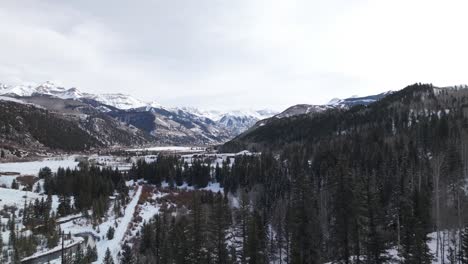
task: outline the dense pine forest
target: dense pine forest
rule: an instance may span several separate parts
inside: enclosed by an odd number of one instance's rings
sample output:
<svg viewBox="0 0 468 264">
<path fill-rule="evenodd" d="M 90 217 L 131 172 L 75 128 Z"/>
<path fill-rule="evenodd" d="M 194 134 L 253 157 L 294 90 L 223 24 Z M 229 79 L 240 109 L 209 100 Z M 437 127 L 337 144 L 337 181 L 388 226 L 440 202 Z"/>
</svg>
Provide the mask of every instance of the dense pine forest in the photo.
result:
<svg viewBox="0 0 468 264">
<path fill-rule="evenodd" d="M 462 231 L 468 223 L 466 183 L 468 169 L 467 150 L 467 116 L 468 90 L 463 88 L 441 89 L 429 85 L 417 84 L 392 94 L 369 106 L 356 106 L 349 110 L 330 110 L 322 114 L 307 115 L 273 121 L 241 136 L 224 146 L 224 150 L 238 150 L 246 148 L 256 151 L 262 151 L 262 155 L 237 157 L 234 163 L 213 169 L 213 179 L 221 183 L 226 193 L 233 194 L 238 200 L 237 206 L 225 207 L 220 197 L 195 196 L 188 215 L 162 213 L 142 231 L 144 237 L 139 246 L 140 262 L 149 263 L 386 263 L 394 261 L 405 263 L 429 263 L 440 255 L 452 263 L 468 263 L 468 233 Z M 169 181 L 176 182 L 180 165 L 174 165 Z M 432 238 L 430 234 L 434 235 L 438 250 L 431 253 L 428 245 Z M 220 220 L 217 227 L 213 229 L 212 219 L 226 219 L 226 224 Z M 388 254 L 391 249 L 398 254 Z M 213 244 L 213 237 L 219 238 Z"/>
<path fill-rule="evenodd" d="M 428 264 L 443 259 L 442 263 L 468 263 L 468 196 L 466 180 L 468 176 L 468 89 L 461 87 L 443 89 L 427 84 L 415 84 L 367 106 L 355 106 L 349 109 L 330 109 L 323 112 L 269 120 L 220 147 L 217 153 L 182 155 L 168 153 L 138 157 L 127 172 L 83 161 L 74 169 L 59 168 L 56 172 L 44 167 L 37 176 L 43 184 L 34 187 L 47 198 L 27 203 L 21 208 L 5 208 L 1 211 L 9 220 L 0 228 L 11 231 L 6 252 L 2 252 L 3 259 L 15 262 L 34 253 L 38 246 L 57 247 L 64 236 L 57 221 L 66 222 L 77 219 L 95 233 L 100 244 L 109 245 L 132 202 L 135 209 L 127 218 L 131 219 L 120 234 L 122 247 L 115 251 L 110 245 L 105 252 L 89 247 L 67 255 L 66 263 L 88 263 L 103 259 L 104 263 L 211 263 L 215 264 L 292 263 L 346 263 L 393 263 Z M 148 218 L 143 219 L 140 213 L 151 204 L 157 205 Z M 33 233 L 28 235 L 16 225 L 17 218 L 21 218 L 23 228 Z M 56 211 L 52 210 L 52 196 L 58 197 Z M 18 190 L 19 186 L 15 180 L 11 187 Z M 246 149 L 251 151 L 229 154 L 223 152 L 237 152 Z"/>
</svg>

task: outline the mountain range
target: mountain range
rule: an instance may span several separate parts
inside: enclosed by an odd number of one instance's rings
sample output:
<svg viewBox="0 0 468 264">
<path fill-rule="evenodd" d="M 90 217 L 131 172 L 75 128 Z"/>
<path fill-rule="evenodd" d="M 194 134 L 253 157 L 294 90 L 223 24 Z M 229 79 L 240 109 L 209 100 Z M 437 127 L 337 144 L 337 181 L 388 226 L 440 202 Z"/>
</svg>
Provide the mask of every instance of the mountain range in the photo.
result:
<svg viewBox="0 0 468 264">
<path fill-rule="evenodd" d="M 118 93 L 112 94 L 95 94 L 83 92 L 76 88 L 64 88 L 49 81 L 39 85 L 19 85 L 15 86 L 5 85 L 0 85 L 0 95 L 17 98 L 28 101 L 33 101 L 43 107 L 49 109 L 53 106 L 49 104 L 43 105 L 45 99 L 38 100 L 37 98 L 51 97 L 57 99 L 78 101 L 89 105 L 99 111 L 142 130 L 152 136 L 157 143 L 164 144 L 215 144 L 223 142 L 246 130 L 260 120 L 276 114 L 276 112 L 267 110 L 245 110 L 225 111 L 203 110 L 186 107 L 165 107 L 156 102 L 145 102 L 130 95 Z"/>
<path fill-rule="evenodd" d="M 468 91 L 467 86 L 441 88 L 428 85 L 414 84 L 396 92 L 392 91 L 365 97 L 354 97 L 342 100 L 336 99 L 325 105 L 294 105 L 283 112 L 270 118 L 259 121 L 257 124 L 222 146 L 223 151 L 231 151 L 250 150 L 255 151 L 284 149 L 288 145 L 313 145 L 324 138 L 344 137 L 349 133 L 358 131 L 364 133 L 368 129 L 374 128 L 376 122 L 385 129 L 388 134 L 397 133 L 397 129 L 404 130 L 411 129 L 413 124 L 424 118 L 435 117 L 439 118 L 443 115 L 454 116 L 455 110 L 461 111 L 450 104 L 460 104 L 459 108 L 465 111 L 465 98 Z"/>
<path fill-rule="evenodd" d="M 299 115 L 312 115 L 332 109 L 347 109 L 357 105 L 366 105 L 379 100 L 392 92 L 363 97 L 355 97 L 344 99 L 335 99 L 324 105 L 299 104 L 291 107 L 280 113 L 270 110 L 239 110 L 229 111 L 205 110 L 189 107 L 166 107 L 156 102 L 145 102 L 130 95 L 118 93 L 112 94 L 95 94 L 83 92 L 76 88 L 64 88 L 49 81 L 39 85 L 20 85 L 16 86 L 0 85 L 0 104 L 8 104 L 11 110 L 15 104 L 18 112 L 30 112 L 34 110 L 38 115 L 45 114 L 52 118 L 57 118 L 71 123 L 77 129 L 90 136 L 92 140 L 83 139 L 82 144 L 71 148 L 76 149 L 83 149 L 102 146 L 154 144 L 166 145 L 170 144 L 183 145 L 217 145 L 272 121 Z M 30 131 L 25 126 L 19 130 L 28 130 L 28 139 L 38 138 L 33 134 L 46 132 Z M 36 145 L 42 145 L 53 148 L 61 148 L 53 144 L 46 144 L 37 140 Z M 30 141 L 18 140 L 23 143 Z M 5 120 L 15 120 L 6 117 Z M 7 127 L 13 124 L 3 124 Z"/>
</svg>

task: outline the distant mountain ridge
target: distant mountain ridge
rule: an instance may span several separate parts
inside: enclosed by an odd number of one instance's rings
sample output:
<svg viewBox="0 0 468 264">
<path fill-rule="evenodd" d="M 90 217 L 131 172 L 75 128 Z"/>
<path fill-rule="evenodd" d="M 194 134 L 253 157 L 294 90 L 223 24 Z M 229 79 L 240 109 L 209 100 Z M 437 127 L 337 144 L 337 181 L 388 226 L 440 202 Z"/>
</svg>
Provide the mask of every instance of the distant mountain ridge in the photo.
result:
<svg viewBox="0 0 468 264">
<path fill-rule="evenodd" d="M 344 109 L 349 108 L 356 105 L 368 105 L 377 101 L 394 92 L 392 91 L 382 93 L 368 96 L 360 97 L 354 96 L 349 98 L 343 99 L 335 98 L 326 104 L 322 105 L 318 105 L 302 104 L 295 105 L 288 108 L 284 111 L 274 116 L 277 118 L 281 118 L 304 114 L 312 114 L 324 111 L 330 109 L 339 108 Z"/>
<path fill-rule="evenodd" d="M 468 92 L 468 86 L 439 88 L 428 84 L 415 84 L 398 91 L 363 97 L 357 97 L 341 100 L 334 100 L 329 104 L 321 106 L 301 105 L 294 106 L 275 116 L 261 121 L 245 132 L 223 145 L 222 150 L 235 152 L 246 149 L 254 151 L 271 150 L 278 150 L 288 145 L 301 144 L 311 144 L 324 138 L 344 137 L 352 132 L 366 133 L 369 128 L 379 124 L 389 135 L 410 129 L 421 119 L 433 118 L 439 119 L 443 116 L 449 116 L 455 118 L 465 115 L 459 113 L 467 110 L 465 103 Z"/>
<path fill-rule="evenodd" d="M 72 99 L 76 100 L 81 99 L 92 99 L 104 104 L 121 109 L 128 109 L 141 107 L 152 104 L 154 103 L 146 103 L 129 95 L 119 93 L 111 94 L 94 94 L 82 92 L 76 88 L 65 88 L 48 81 L 39 85 L 18 85 L 16 86 L 0 85 L 0 94 L 10 96 L 18 96 L 20 97 L 38 95 L 48 95 L 64 99 Z"/>
<path fill-rule="evenodd" d="M 22 85 L 12 86 L 0 84 L 0 96 L 23 99 L 28 102 L 33 101 L 39 106 L 51 110 L 58 111 L 57 107 L 50 103 L 53 99 L 72 100 L 84 103 L 105 114 L 121 122 L 135 127 L 147 133 L 159 144 L 191 144 L 195 145 L 218 144 L 226 141 L 245 131 L 259 120 L 273 116 L 276 112 L 269 110 L 240 110 L 228 111 L 204 110 L 188 107 L 166 107 L 156 102 L 145 102 L 130 95 L 120 93 L 108 94 L 95 94 L 83 92 L 76 88 L 65 88 L 49 81 L 39 85 Z M 63 105 L 56 100 L 53 102 Z M 65 109 L 60 109 L 60 111 L 68 111 Z"/>
<path fill-rule="evenodd" d="M 156 102 L 145 102 L 129 95 L 119 93 L 111 94 L 95 94 L 83 92 L 76 88 L 64 88 L 49 81 L 39 85 L 24 85 L 12 86 L 0 84 L 0 96 L 19 99 L 26 103 L 52 111 L 58 114 L 65 114 L 65 118 L 98 114 L 102 117 L 111 118 L 117 122 L 138 130 L 137 133 L 142 140 L 131 140 L 125 141 L 126 145 L 138 142 L 153 142 L 157 144 L 200 145 L 214 145 L 223 143 L 237 136 L 255 129 L 274 120 L 307 114 L 312 115 L 332 109 L 346 109 L 356 105 L 366 105 L 379 100 L 392 92 L 388 92 L 364 97 L 353 97 L 345 99 L 333 99 L 328 104 L 320 105 L 301 104 L 292 106 L 280 113 L 268 109 L 256 110 L 234 110 L 230 111 L 206 110 L 190 107 L 166 107 Z M 101 126 L 94 133 L 105 128 L 105 122 L 100 122 Z M 107 137 L 104 144 L 108 145 L 114 141 Z M 116 133 L 107 133 L 111 135 Z"/>
<path fill-rule="evenodd" d="M 81 151 L 96 148 L 115 146 L 130 146 L 150 143 L 152 139 L 136 127 L 122 123 L 107 115 L 90 105 L 74 100 L 43 96 L 31 96 L 18 99 L 0 96 L 0 144 L 0 148 L 24 149 L 28 152 L 39 152 L 47 150 Z"/>
</svg>

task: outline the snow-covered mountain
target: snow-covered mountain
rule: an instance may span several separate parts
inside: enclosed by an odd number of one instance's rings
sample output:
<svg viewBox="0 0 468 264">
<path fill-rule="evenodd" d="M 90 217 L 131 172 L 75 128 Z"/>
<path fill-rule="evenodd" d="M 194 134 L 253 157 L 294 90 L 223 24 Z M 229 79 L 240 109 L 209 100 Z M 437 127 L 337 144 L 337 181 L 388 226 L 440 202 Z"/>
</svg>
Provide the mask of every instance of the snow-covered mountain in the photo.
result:
<svg viewBox="0 0 468 264">
<path fill-rule="evenodd" d="M 129 95 L 118 93 L 116 94 L 111 94 L 89 95 L 85 97 L 88 99 L 92 99 L 102 103 L 108 105 L 121 109 L 129 109 L 143 107 L 147 106 L 149 104 L 144 102 Z"/>
<path fill-rule="evenodd" d="M 57 97 L 63 99 L 72 99 L 76 100 L 81 99 L 90 99 L 109 106 L 124 110 L 146 107 L 148 110 L 158 108 L 169 111 L 176 112 L 180 110 L 191 113 L 194 115 L 208 118 L 214 121 L 220 121 L 224 116 L 241 117 L 246 117 L 258 119 L 268 118 L 277 113 L 270 110 L 236 110 L 230 111 L 208 110 L 203 110 L 191 107 L 174 107 L 176 108 L 165 107 L 156 102 L 145 102 L 130 95 L 119 93 L 95 94 L 83 92 L 74 87 L 68 89 L 49 81 L 48 81 L 39 85 L 19 85 L 13 86 L 2 84 L 0 84 L 0 95 L 21 97 L 37 95 L 47 95 Z"/>
<path fill-rule="evenodd" d="M 368 105 L 379 100 L 392 93 L 392 91 L 388 91 L 380 94 L 361 97 L 354 96 L 349 98 L 343 99 L 335 98 L 328 102 L 327 104 L 321 105 L 300 104 L 292 106 L 288 108 L 284 111 L 279 114 L 275 115 L 276 118 L 282 118 L 289 117 L 297 115 L 306 114 L 312 114 L 322 112 L 328 109 L 338 108 L 343 109 L 358 105 Z"/>
<path fill-rule="evenodd" d="M 269 110 L 261 110 L 257 111 L 251 110 L 246 110 L 244 111 L 233 111 L 224 113 L 217 121 L 220 126 L 232 131 L 233 135 L 237 135 L 245 131 L 254 125 L 260 120 L 271 117 L 277 113 Z"/>
<path fill-rule="evenodd" d="M 17 96 L 21 97 L 37 95 L 47 95 L 57 97 L 63 99 L 72 99 L 76 100 L 81 99 L 91 99 L 106 105 L 112 106 L 121 109 L 128 109 L 142 107 L 153 103 L 147 103 L 128 95 L 118 93 L 114 94 L 94 94 L 82 92 L 76 88 L 66 88 L 48 81 L 39 85 L 18 85 L 16 86 L 0 85 L 0 95 Z"/>
<path fill-rule="evenodd" d="M 245 110 L 232 110 L 228 111 L 210 110 L 202 110 L 195 108 L 184 107 L 182 108 L 177 108 L 183 111 L 188 112 L 194 115 L 205 118 L 209 118 L 215 122 L 219 128 L 221 128 L 229 133 L 230 136 L 235 136 L 245 131 L 251 127 L 260 120 L 272 117 L 279 112 L 271 110 L 266 109 L 260 110 L 253 110 L 249 109 Z"/>
<path fill-rule="evenodd" d="M 12 97 L 29 97 L 46 96 L 67 100 L 74 100 L 89 104 L 102 112 L 112 116 L 125 123 L 133 125 L 149 133 L 159 140 L 168 143 L 184 143 L 191 142 L 199 144 L 212 143 L 219 143 L 229 139 L 243 132 L 260 120 L 270 117 L 278 113 L 270 110 L 236 110 L 232 111 L 204 110 L 191 107 L 166 107 L 154 102 L 146 102 L 129 95 L 119 93 L 111 94 L 94 94 L 83 92 L 76 88 L 65 88 L 52 82 L 46 82 L 39 85 L 22 85 L 12 86 L 0 84 L 0 95 Z M 45 103 L 44 98 L 40 102 Z M 51 104 L 46 107 L 51 108 Z"/>
</svg>

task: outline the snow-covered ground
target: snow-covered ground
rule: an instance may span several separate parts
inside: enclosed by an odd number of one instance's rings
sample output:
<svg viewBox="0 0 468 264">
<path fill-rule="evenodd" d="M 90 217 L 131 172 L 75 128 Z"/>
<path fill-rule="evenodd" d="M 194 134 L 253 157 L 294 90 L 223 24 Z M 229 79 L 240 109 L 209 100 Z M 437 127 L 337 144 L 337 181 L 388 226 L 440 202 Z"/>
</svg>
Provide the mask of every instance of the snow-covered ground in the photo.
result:
<svg viewBox="0 0 468 264">
<path fill-rule="evenodd" d="M 45 197 L 33 192 L 30 192 L 12 189 L 4 188 L 0 188 L 0 208 L 3 208 L 4 205 L 12 206 L 16 206 L 21 208 L 24 206 L 24 202 L 27 201 L 27 202 L 32 201 L 37 198 Z"/>
<path fill-rule="evenodd" d="M 442 255 L 440 252 L 438 257 L 436 257 L 436 250 L 437 246 L 436 239 L 436 233 L 434 232 L 435 233 L 430 233 L 429 236 L 431 239 L 428 243 L 428 244 L 430 251 L 434 258 L 431 263 L 434 264 L 450 263 L 448 260 L 448 249 L 449 247 L 446 243 L 445 247 L 445 251 L 446 251 L 444 254 L 445 258 L 444 262 L 442 259 Z M 393 263 L 397 264 L 402 262 L 402 260 L 398 254 L 398 252 L 397 248 L 392 248 L 388 250 L 387 249 L 386 254 L 390 259 L 387 263 Z M 328 263 L 323 263 L 326 264 L 332 264 L 332 262 L 326 262 Z"/>
<path fill-rule="evenodd" d="M 210 191 L 215 193 L 219 192 L 223 193 L 224 191 L 224 190 L 220 185 L 220 183 L 214 183 L 210 182 L 207 187 L 203 188 L 199 188 L 196 190 L 203 190 Z M 194 186 L 190 186 L 185 182 L 180 186 L 175 185 L 174 188 L 181 190 L 183 190 L 192 191 L 196 189 Z M 169 184 L 166 182 L 162 182 L 161 185 L 162 188 L 169 188 Z"/>
<path fill-rule="evenodd" d="M 62 244 L 60 241 L 57 246 L 51 249 L 43 251 L 39 251 L 32 255 L 28 257 L 21 260 L 22 261 L 24 261 L 36 258 L 42 256 L 48 255 L 52 253 L 58 252 L 62 250 Z M 72 239 L 68 240 L 64 240 L 64 248 L 69 248 L 79 244 L 83 242 L 84 240 L 83 238 L 77 237 L 73 237 Z"/>
<path fill-rule="evenodd" d="M 131 152 L 136 151 L 156 151 L 183 152 L 202 152 L 206 150 L 206 148 L 202 147 L 197 147 L 177 146 L 156 146 L 158 147 L 154 147 L 135 149 L 128 149 L 127 151 Z"/>
<path fill-rule="evenodd" d="M 137 161 L 135 157 L 130 158 L 126 157 L 113 156 L 109 155 L 90 155 L 88 159 L 91 164 L 93 164 L 94 163 L 103 167 L 110 167 L 114 169 L 118 169 L 121 171 L 127 171 L 131 168 L 133 163 Z"/>
<path fill-rule="evenodd" d="M 102 263 L 104 258 L 106 249 L 109 248 L 115 261 L 117 261 L 117 254 L 121 249 L 122 243 L 124 239 L 130 223 L 133 217 L 134 212 L 141 194 L 142 188 L 141 185 L 136 192 L 130 203 L 126 207 L 124 215 L 120 220 L 120 222 L 115 230 L 114 238 L 111 240 L 104 240 L 99 243 L 97 247 L 98 253 L 98 259 L 97 263 Z"/>
<path fill-rule="evenodd" d="M 112 214 L 107 220 L 100 224 L 97 229 L 101 232 L 97 232 L 90 223 L 84 222 L 84 219 L 79 219 L 82 221 L 75 221 L 67 222 L 61 225 L 62 230 L 66 233 L 71 232 L 71 234 L 87 233 L 91 233 L 102 239 L 96 242 L 96 246 L 98 253 L 98 260 L 94 263 L 102 263 L 107 248 L 109 248 L 116 263 L 117 259 L 117 255 L 120 250 L 126 235 L 129 225 L 132 221 L 134 212 L 139 200 L 143 188 L 140 185 L 134 193 L 132 199 L 126 207 L 123 217 L 117 218 Z M 115 227 L 114 239 L 108 240 L 104 237 L 110 227 Z M 109 208 L 109 214 L 113 209 Z M 117 227 L 114 225 L 117 224 Z"/>
<path fill-rule="evenodd" d="M 14 172 L 18 173 L 22 175 L 37 175 L 40 169 L 45 167 L 49 167 L 55 173 L 59 167 L 67 168 L 67 167 L 71 168 L 75 168 L 78 164 L 76 160 L 77 156 L 65 156 L 63 157 L 47 158 L 42 160 L 25 162 L 20 162 L 0 163 L 0 174 L 3 172 Z"/>
<path fill-rule="evenodd" d="M 13 180 L 14 180 L 19 176 L 17 175 L 0 175 L 0 186 L 4 186 L 8 188 L 10 188 L 12 184 Z"/>
</svg>

